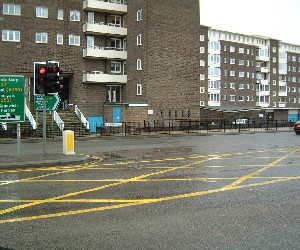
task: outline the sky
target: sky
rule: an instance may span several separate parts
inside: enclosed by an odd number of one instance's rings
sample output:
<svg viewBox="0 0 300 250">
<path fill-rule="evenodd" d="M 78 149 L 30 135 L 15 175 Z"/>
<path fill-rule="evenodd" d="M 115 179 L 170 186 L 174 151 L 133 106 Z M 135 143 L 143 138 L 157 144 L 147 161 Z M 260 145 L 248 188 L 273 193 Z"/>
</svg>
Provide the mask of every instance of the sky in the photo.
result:
<svg viewBox="0 0 300 250">
<path fill-rule="evenodd" d="M 257 35 L 269 37 L 280 40 L 283 42 L 300 45 L 300 0 L 200 0 L 200 21 L 201 25 L 206 25 L 216 29 L 250 35 Z"/>
</svg>

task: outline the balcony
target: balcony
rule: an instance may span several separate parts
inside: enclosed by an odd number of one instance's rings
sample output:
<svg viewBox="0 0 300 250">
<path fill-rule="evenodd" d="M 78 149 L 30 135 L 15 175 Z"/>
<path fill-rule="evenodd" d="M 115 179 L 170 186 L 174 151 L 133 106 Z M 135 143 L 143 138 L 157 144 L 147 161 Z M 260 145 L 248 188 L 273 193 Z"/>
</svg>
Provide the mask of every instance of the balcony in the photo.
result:
<svg viewBox="0 0 300 250">
<path fill-rule="evenodd" d="M 256 57 L 256 61 L 258 61 L 269 62 L 270 58 L 269 56 L 261 55 L 257 55 Z"/>
<path fill-rule="evenodd" d="M 92 71 L 83 74 L 83 82 L 86 83 L 104 83 L 102 84 L 111 83 L 126 84 L 127 82 L 127 75 L 121 75 L 105 74 L 101 71 Z"/>
<path fill-rule="evenodd" d="M 98 23 L 90 24 L 88 23 L 84 24 L 83 28 L 83 32 L 87 34 L 88 35 L 92 34 L 93 35 L 111 35 L 119 37 L 122 37 L 127 36 L 127 28 L 121 27 L 119 25 L 111 24 L 104 24 L 104 22 L 100 22 L 102 23 Z"/>
<path fill-rule="evenodd" d="M 287 86 L 287 82 L 285 81 L 279 81 L 279 86 L 285 86 L 283 87 Z"/>
<path fill-rule="evenodd" d="M 96 11 L 110 13 L 119 14 L 123 14 L 127 13 L 127 5 L 126 5 L 124 0 L 106 0 L 108 1 L 100 0 L 84 0 L 83 3 L 83 10 L 92 11 Z"/>
<path fill-rule="evenodd" d="M 116 60 L 126 60 L 127 58 L 127 51 L 125 51 L 121 48 L 103 47 L 94 46 L 89 48 L 83 49 L 83 56 L 84 58 L 99 59 L 103 58 L 107 59 Z"/>
<path fill-rule="evenodd" d="M 269 73 L 269 71 L 268 67 L 261 67 L 257 66 L 256 69 L 257 72 L 265 73 Z"/>
<path fill-rule="evenodd" d="M 287 103 L 285 102 L 279 102 L 278 105 L 279 108 L 283 108 L 287 107 Z"/>
<path fill-rule="evenodd" d="M 279 97 L 287 97 L 288 94 L 287 91 L 279 91 L 278 94 Z"/>
</svg>

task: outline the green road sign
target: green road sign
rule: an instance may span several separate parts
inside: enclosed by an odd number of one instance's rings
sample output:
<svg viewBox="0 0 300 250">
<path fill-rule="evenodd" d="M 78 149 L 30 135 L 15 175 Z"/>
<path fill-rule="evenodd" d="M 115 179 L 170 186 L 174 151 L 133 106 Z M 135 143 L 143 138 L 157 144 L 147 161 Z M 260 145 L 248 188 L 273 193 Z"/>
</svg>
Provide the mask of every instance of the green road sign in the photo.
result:
<svg viewBox="0 0 300 250">
<path fill-rule="evenodd" d="M 47 95 L 46 98 L 46 109 L 47 111 L 51 111 L 55 110 L 58 106 L 60 102 L 60 98 L 57 94 L 55 95 Z M 37 95 L 34 96 L 35 100 L 34 101 L 35 111 L 43 111 L 43 96 Z"/>
<path fill-rule="evenodd" d="M 24 87 L 25 89 L 24 80 L 24 76 L 20 76 L 0 75 L 0 122 L 6 123 L 11 122 L 24 122 L 25 118 L 25 94 Z"/>
</svg>

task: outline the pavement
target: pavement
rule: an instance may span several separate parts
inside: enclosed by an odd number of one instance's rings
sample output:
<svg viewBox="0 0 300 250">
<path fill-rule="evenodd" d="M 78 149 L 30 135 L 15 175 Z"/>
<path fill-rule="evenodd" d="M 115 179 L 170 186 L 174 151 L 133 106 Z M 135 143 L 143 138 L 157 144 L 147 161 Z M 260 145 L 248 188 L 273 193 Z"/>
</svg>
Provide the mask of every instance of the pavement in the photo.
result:
<svg viewBox="0 0 300 250">
<path fill-rule="evenodd" d="M 67 155 L 63 153 L 63 141 L 62 137 L 52 138 L 47 138 L 46 147 L 46 154 L 44 154 L 44 144 L 42 138 L 21 139 L 20 154 L 19 153 L 17 141 L 16 139 L 10 139 L 0 138 L 0 169 L 5 169 L 11 167 L 22 167 L 58 165 L 82 164 L 94 161 L 100 161 L 107 157 L 111 159 L 111 155 L 117 154 L 121 157 L 127 157 L 129 151 L 137 155 L 141 144 L 145 144 L 143 138 L 152 137 L 157 141 L 160 138 L 172 136 L 177 136 L 188 135 L 185 133 L 179 133 L 170 135 L 157 134 L 153 135 L 127 136 L 128 137 L 120 136 L 103 137 L 95 136 L 90 136 L 75 138 L 75 155 Z M 271 132 L 291 132 L 291 129 L 285 129 L 282 131 L 246 131 L 246 133 Z M 222 132 L 209 134 L 204 132 L 202 133 L 195 133 L 189 135 L 206 135 L 225 134 Z M 234 134 L 239 134 L 238 132 L 229 130 L 225 132 L 227 135 Z M 153 147 L 157 146 L 155 143 Z M 139 153 L 143 154 L 144 152 Z"/>
<path fill-rule="evenodd" d="M 16 139 L 0 139 L 0 169 L 3 169 L 11 167 L 21 167 L 59 165 L 80 164 L 93 160 L 89 155 L 81 154 L 67 155 L 63 153 L 63 142 L 61 138 L 53 140 L 47 140 L 46 145 L 46 153 L 44 153 L 44 144 L 42 139 L 22 139 L 21 141 L 20 152 L 18 149 L 18 145 Z"/>
</svg>

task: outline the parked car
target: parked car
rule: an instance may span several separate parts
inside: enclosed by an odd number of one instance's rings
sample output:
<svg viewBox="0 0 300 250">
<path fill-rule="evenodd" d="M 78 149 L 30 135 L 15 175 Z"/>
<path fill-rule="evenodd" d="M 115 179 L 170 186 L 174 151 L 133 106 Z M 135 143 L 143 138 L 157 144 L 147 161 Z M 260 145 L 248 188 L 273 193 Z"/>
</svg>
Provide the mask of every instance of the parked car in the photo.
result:
<svg viewBox="0 0 300 250">
<path fill-rule="evenodd" d="M 300 134 L 300 120 L 294 123 L 294 130 L 297 136 L 298 135 Z"/>
<path fill-rule="evenodd" d="M 231 123 L 233 124 L 248 124 L 249 122 L 249 120 L 247 119 L 243 119 L 240 118 L 236 119 L 236 120 Z"/>
</svg>

